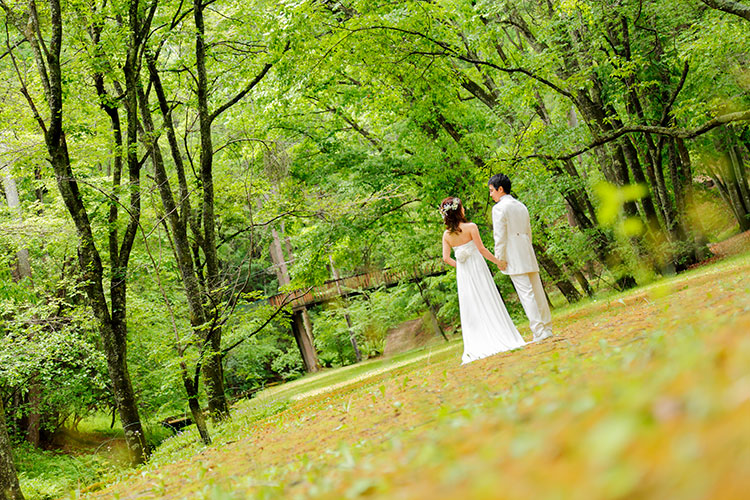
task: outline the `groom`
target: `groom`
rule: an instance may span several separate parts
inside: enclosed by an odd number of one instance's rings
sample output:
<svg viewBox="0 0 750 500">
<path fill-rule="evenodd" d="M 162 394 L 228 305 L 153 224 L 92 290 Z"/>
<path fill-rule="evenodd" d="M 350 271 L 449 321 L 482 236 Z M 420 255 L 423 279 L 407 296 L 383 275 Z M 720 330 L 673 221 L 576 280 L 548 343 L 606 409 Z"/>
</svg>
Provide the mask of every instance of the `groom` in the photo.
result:
<svg viewBox="0 0 750 500">
<path fill-rule="evenodd" d="M 495 246 L 495 256 L 506 264 L 500 268 L 503 273 L 510 276 L 529 321 L 533 336 L 533 341 L 540 341 L 553 335 L 550 329 L 551 315 L 539 274 L 539 269 L 533 248 L 529 215 L 526 206 L 510 195 L 511 187 L 511 180 L 505 174 L 496 174 L 489 179 L 489 193 L 495 204 L 492 210 Z"/>
</svg>

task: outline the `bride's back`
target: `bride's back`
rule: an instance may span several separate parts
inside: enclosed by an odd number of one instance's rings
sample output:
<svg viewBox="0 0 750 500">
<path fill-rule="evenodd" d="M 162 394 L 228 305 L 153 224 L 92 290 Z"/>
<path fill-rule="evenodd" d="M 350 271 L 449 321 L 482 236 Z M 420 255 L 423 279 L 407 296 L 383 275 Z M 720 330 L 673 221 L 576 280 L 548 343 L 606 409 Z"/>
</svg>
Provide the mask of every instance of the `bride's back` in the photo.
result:
<svg viewBox="0 0 750 500">
<path fill-rule="evenodd" d="M 475 224 L 468 222 L 463 222 L 459 224 L 458 228 L 461 232 L 455 232 L 445 231 L 445 236 L 446 240 L 451 247 L 459 246 L 467 243 L 472 240 L 472 236 L 470 233 L 470 228 Z"/>
</svg>

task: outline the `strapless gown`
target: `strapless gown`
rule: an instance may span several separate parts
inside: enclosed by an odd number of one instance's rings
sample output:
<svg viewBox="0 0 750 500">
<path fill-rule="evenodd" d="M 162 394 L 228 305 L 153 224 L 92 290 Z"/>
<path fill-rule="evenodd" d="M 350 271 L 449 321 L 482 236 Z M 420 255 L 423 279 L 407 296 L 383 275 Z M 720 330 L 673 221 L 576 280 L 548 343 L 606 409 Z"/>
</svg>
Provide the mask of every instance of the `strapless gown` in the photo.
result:
<svg viewBox="0 0 750 500">
<path fill-rule="evenodd" d="M 518 332 L 510 317 L 494 282 L 486 262 L 473 241 L 453 248 L 456 264 L 457 287 L 464 348 L 462 359 L 463 364 L 501 352 L 525 346 L 525 342 Z"/>
</svg>

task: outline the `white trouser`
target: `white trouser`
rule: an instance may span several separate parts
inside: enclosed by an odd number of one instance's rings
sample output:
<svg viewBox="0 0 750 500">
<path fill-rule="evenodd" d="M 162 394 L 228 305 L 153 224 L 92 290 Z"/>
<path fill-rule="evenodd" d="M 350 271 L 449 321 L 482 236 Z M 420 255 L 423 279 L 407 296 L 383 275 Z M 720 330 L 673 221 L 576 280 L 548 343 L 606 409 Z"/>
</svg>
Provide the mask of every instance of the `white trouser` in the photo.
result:
<svg viewBox="0 0 750 500">
<path fill-rule="evenodd" d="M 520 301 L 529 320 L 530 328 L 533 334 L 534 339 L 538 338 L 545 332 L 549 332 L 549 327 L 551 320 L 551 315 L 549 307 L 538 272 L 509 275 L 513 283 Z"/>
</svg>

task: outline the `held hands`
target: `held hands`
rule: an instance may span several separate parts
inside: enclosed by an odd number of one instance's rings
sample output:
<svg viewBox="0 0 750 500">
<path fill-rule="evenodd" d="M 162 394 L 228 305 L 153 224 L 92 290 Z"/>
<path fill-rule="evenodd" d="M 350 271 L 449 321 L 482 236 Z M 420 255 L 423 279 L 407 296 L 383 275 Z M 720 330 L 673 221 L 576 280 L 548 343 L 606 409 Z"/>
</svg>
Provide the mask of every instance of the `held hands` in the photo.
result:
<svg viewBox="0 0 750 500">
<path fill-rule="evenodd" d="M 507 269 L 507 262 L 503 260 L 498 260 L 497 265 L 500 270 L 503 271 Z"/>
</svg>

